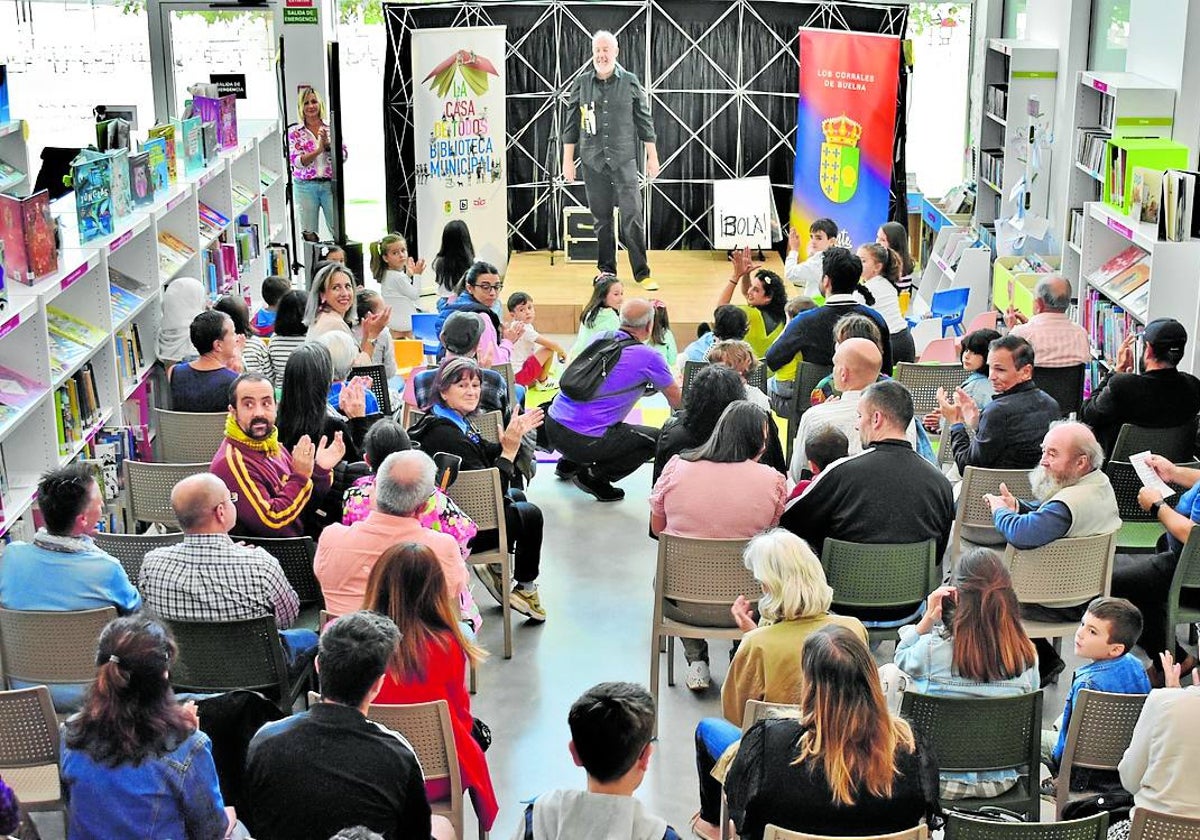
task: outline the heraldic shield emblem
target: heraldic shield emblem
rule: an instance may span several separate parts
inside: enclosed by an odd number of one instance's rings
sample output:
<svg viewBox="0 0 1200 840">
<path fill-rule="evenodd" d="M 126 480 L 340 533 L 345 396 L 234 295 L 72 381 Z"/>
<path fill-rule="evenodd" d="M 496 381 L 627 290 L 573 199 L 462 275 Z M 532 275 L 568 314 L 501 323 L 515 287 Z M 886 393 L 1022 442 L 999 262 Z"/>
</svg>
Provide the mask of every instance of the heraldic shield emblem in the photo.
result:
<svg viewBox="0 0 1200 840">
<path fill-rule="evenodd" d="M 847 116 L 843 116 L 822 120 L 822 129 L 825 139 L 821 146 L 819 181 L 823 194 L 834 203 L 845 203 L 855 194 L 859 180 L 860 152 L 858 146 L 862 133 L 862 126 Z"/>
</svg>

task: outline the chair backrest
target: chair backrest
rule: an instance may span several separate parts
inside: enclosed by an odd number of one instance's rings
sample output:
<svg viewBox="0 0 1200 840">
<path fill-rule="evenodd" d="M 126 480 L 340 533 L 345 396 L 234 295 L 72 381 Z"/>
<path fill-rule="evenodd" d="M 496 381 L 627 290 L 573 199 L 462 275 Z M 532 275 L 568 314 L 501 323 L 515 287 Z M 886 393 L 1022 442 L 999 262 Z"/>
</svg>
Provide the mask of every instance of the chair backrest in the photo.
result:
<svg viewBox="0 0 1200 840">
<path fill-rule="evenodd" d="M 95 660 L 97 639 L 105 626 L 117 617 L 115 606 L 91 610 L 63 612 L 45 611 L 19 611 L 0 608 L 0 657 L 4 670 L 4 686 L 10 686 L 12 680 L 49 685 L 89 683 L 94 679 L 96 670 Z"/>
<path fill-rule="evenodd" d="M 974 817 L 954 811 L 948 811 L 944 840 L 1106 840 L 1109 818 L 1108 812 L 1104 812 L 1080 819 L 1050 823 L 1034 822 L 1012 822 Z"/>
<path fill-rule="evenodd" d="M 447 490 L 447 494 L 476 524 L 480 531 L 498 530 L 498 543 L 494 554 L 502 557 L 508 554 L 507 530 L 503 508 L 503 498 L 499 472 L 495 467 L 484 470 L 474 470 L 460 471 L 454 482 Z M 472 553 L 472 562 L 483 562 L 477 553 Z"/>
<path fill-rule="evenodd" d="M 62 794 L 58 768 L 60 756 L 59 728 L 48 688 L 44 685 L 12 691 L 0 691 L 0 774 L 16 795 L 21 804 L 29 810 L 43 810 L 47 807 L 61 804 Z"/>
<path fill-rule="evenodd" d="M 970 321 L 966 329 L 968 334 L 977 330 L 984 329 L 996 330 L 999 319 L 997 310 L 989 308 L 988 310 L 977 315 Z"/>
<path fill-rule="evenodd" d="M 960 356 L 955 338 L 938 338 L 930 341 L 921 352 L 918 362 L 925 363 L 954 363 L 959 361 Z"/>
<path fill-rule="evenodd" d="M 913 400 L 915 413 L 919 420 L 921 416 L 937 409 L 937 392 L 939 387 L 944 388 L 949 395 L 966 379 L 966 372 L 960 364 L 922 364 L 901 362 L 896 365 L 894 379 L 908 388 Z"/>
<path fill-rule="evenodd" d="M 681 393 L 686 395 L 699 372 L 705 368 L 711 363 L 707 361 L 697 361 L 688 359 L 684 363 L 683 375 L 681 387 Z"/>
<path fill-rule="evenodd" d="M 970 292 L 970 287 L 957 287 L 934 292 L 930 305 L 931 314 L 935 316 L 961 315 L 967 304 Z"/>
<path fill-rule="evenodd" d="M 179 412 L 159 408 L 155 410 L 157 419 L 157 440 L 162 461 L 172 463 L 211 462 L 224 436 L 227 412 Z"/>
<path fill-rule="evenodd" d="M 1130 455 L 1146 451 L 1160 455 L 1176 463 L 1193 461 L 1196 442 L 1197 421 L 1194 419 L 1183 425 L 1163 428 L 1151 428 L 1127 424 L 1123 424 L 1119 432 L 1110 457 L 1115 460 L 1128 461 Z"/>
<path fill-rule="evenodd" d="M 463 830 L 463 792 L 462 781 L 447 700 L 399 705 L 371 704 L 367 714 L 368 719 L 400 734 L 412 747 L 420 764 L 425 782 L 445 780 L 449 785 L 450 795 L 448 801 L 442 799 L 442 808 L 437 801 L 430 803 L 434 812 L 448 814 L 458 837 L 465 837 Z"/>
<path fill-rule="evenodd" d="M 1018 499 L 1027 499 L 1033 497 L 1027 470 L 1005 470 L 968 466 L 965 471 L 959 495 L 956 519 L 956 542 L 964 538 L 976 543 L 991 545 L 1003 544 L 1004 540 L 995 529 L 991 509 L 983 498 L 984 494 L 998 494 L 1000 483 L 1006 484 L 1010 492 Z"/>
<path fill-rule="evenodd" d="M 1147 522 L 1156 521 L 1156 517 L 1143 510 L 1137 503 L 1137 496 L 1143 485 L 1130 462 L 1109 460 L 1104 463 L 1103 469 L 1113 488 L 1117 502 L 1119 515 L 1123 522 Z"/>
<path fill-rule="evenodd" d="M 370 391 L 374 394 L 379 404 L 381 412 L 386 416 L 391 416 L 392 412 L 390 394 L 388 386 L 386 370 L 382 364 L 352 367 L 349 374 L 350 378 L 358 376 L 368 376 L 371 380 Z"/>
<path fill-rule="evenodd" d="M 790 414 L 788 418 L 786 449 L 786 459 L 791 461 L 795 438 L 803 414 L 811 405 L 811 393 L 820 381 L 832 373 L 832 366 L 820 365 L 802 360 L 797 367 L 793 395 L 790 405 Z"/>
<path fill-rule="evenodd" d="M 499 443 L 503 421 L 501 412 L 497 411 L 482 412 L 473 416 L 470 420 L 482 437 L 492 443 Z"/>
<path fill-rule="evenodd" d="M 902 699 L 901 714 L 933 748 L 941 772 L 965 772 L 1025 768 L 1036 777 L 1039 761 L 1043 692 L 1039 690 L 1033 693 L 1008 697 L 944 697 L 906 691 Z M 1029 785 L 1030 797 L 1024 808 L 1028 820 L 1035 820 L 1039 812 L 1039 792 L 1037 784 Z"/>
<path fill-rule="evenodd" d="M 833 589 L 833 602 L 839 612 L 854 615 L 856 609 L 912 606 L 915 610 L 936 586 L 936 542 L 932 540 L 909 544 L 862 544 L 827 538 L 823 544 L 821 562 L 828 583 Z"/>
<path fill-rule="evenodd" d="M 1035 366 L 1033 379 L 1037 386 L 1051 396 L 1059 403 L 1061 413 L 1064 417 L 1073 412 L 1078 412 L 1082 404 L 1082 392 L 1086 365 L 1079 364 L 1066 367 L 1045 367 Z"/>
<path fill-rule="evenodd" d="M 769 367 L 763 362 L 758 362 L 745 374 L 745 379 L 748 386 L 760 389 L 765 395 L 768 391 Z"/>
<path fill-rule="evenodd" d="M 125 460 L 126 490 L 128 494 L 130 517 L 135 522 L 145 522 L 162 524 L 179 530 L 178 521 L 170 504 L 170 494 L 175 485 L 189 476 L 209 471 L 211 461 L 188 463 L 160 463 Z"/>
<path fill-rule="evenodd" d="M 743 563 L 743 552 L 748 540 L 742 539 L 701 539 L 682 537 L 664 533 L 659 535 L 656 586 L 661 597 L 689 604 L 721 606 L 731 606 L 740 594 L 754 600 L 762 588 Z"/>
<path fill-rule="evenodd" d="M 835 840 L 831 837 L 802 833 L 781 828 L 772 824 L 766 824 L 762 836 L 763 840 Z M 856 840 L 928 840 L 929 835 L 927 825 L 921 824 L 910 829 L 889 834 L 863 836 Z"/>
<path fill-rule="evenodd" d="M 114 557 L 120 562 L 132 584 L 137 585 L 141 565 L 147 552 L 157 548 L 178 543 L 183 540 L 182 531 L 158 535 L 139 535 L 116 533 L 99 532 L 93 537 L 97 547 Z"/>
<path fill-rule="evenodd" d="M 280 538 L 248 537 L 239 537 L 239 540 L 249 545 L 260 547 L 277 559 L 288 581 L 296 592 L 302 605 L 324 602 L 322 591 L 314 572 L 314 564 L 316 545 L 310 536 Z"/>
<path fill-rule="evenodd" d="M 515 374 L 511 363 L 506 362 L 492 366 L 492 370 L 501 374 L 504 378 L 506 383 L 509 402 L 510 404 L 515 404 L 517 397 Z"/>
<path fill-rule="evenodd" d="M 1049 606 L 1074 606 L 1110 592 L 1113 558 L 1115 550 L 1115 533 L 1094 536 L 1059 539 L 1039 548 L 1024 550 L 1009 545 L 1005 550 L 1004 561 L 1010 572 L 1013 587 L 1019 602 Z"/>
<path fill-rule="evenodd" d="M 1132 809 L 1129 840 L 1200 840 L 1200 819 L 1174 815 L 1155 811 L 1139 806 Z"/>
<path fill-rule="evenodd" d="M 178 690 L 201 692 L 217 692 L 245 689 L 261 691 L 274 698 L 288 696 L 288 674 L 282 645 L 273 615 L 266 615 L 251 619 L 214 622 L 168 621 L 179 648 L 179 655 L 170 676 L 172 685 Z"/>
<path fill-rule="evenodd" d="M 414 313 L 411 322 L 414 337 L 422 341 L 426 355 L 432 355 L 437 353 L 440 346 L 440 339 L 437 326 L 441 314 L 436 313 Z"/>
<path fill-rule="evenodd" d="M 398 370 L 410 369 L 424 364 L 425 355 L 422 342 L 415 339 L 393 339 L 394 356 Z"/>
<path fill-rule="evenodd" d="M 1174 619 L 1180 610 L 1180 600 L 1184 590 L 1189 590 L 1194 597 L 1200 589 L 1200 531 L 1193 528 L 1184 546 L 1172 577 L 1167 601 L 1168 615 L 1167 637 L 1169 641 L 1175 638 L 1176 629 Z M 1186 610 L 1189 620 L 1196 620 L 1190 617 L 1198 611 L 1196 609 Z"/>
<path fill-rule="evenodd" d="M 765 719 L 797 717 L 800 711 L 798 704 L 786 704 L 774 703 L 752 699 L 748 699 L 745 704 L 742 725 L 742 732 L 746 731 L 759 721 Z"/>
<path fill-rule="evenodd" d="M 1071 769 L 1078 768 L 1105 770 L 1116 770 L 1128 747 L 1147 695 L 1110 693 L 1081 688 L 1075 698 L 1060 766 L 1063 779 L 1069 779 Z M 1069 785 L 1062 785 L 1058 797 L 1059 811 L 1067 802 Z"/>
</svg>

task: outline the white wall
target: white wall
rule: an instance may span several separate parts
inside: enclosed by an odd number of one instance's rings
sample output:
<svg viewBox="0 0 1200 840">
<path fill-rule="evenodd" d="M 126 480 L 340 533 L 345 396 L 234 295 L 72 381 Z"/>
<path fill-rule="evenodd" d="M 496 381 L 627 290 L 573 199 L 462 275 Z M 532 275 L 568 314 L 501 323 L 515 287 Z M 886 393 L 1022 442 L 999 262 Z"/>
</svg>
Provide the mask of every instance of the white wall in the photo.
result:
<svg viewBox="0 0 1200 840">
<path fill-rule="evenodd" d="M 1173 139 L 1189 146 L 1191 165 L 1195 166 L 1200 145 L 1200 4 L 1182 0 L 1131 0 L 1129 37 L 1126 70 L 1176 88 L 1175 113 Z"/>
</svg>

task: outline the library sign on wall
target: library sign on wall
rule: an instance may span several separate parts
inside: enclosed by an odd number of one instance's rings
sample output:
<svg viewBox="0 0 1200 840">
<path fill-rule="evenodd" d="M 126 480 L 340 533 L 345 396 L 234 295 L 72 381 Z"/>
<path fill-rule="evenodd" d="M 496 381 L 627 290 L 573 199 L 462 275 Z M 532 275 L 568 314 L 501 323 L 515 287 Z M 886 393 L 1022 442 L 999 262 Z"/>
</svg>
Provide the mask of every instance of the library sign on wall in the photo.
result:
<svg viewBox="0 0 1200 840">
<path fill-rule="evenodd" d="M 451 220 L 460 219 L 469 227 L 477 257 L 506 270 L 507 199 L 505 95 L 505 26 L 489 27 L 416 29 L 412 35 L 414 142 L 417 190 L 418 253 L 428 258 L 437 252 L 443 227 Z"/>
</svg>

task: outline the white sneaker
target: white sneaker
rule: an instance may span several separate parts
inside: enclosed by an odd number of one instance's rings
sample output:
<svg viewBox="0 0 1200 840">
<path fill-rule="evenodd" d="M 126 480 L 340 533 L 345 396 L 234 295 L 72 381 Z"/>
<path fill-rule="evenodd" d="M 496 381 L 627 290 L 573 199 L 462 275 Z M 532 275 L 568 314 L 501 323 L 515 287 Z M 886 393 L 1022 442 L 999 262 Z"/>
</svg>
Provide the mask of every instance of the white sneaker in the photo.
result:
<svg viewBox="0 0 1200 840">
<path fill-rule="evenodd" d="M 685 679 L 685 683 L 688 689 L 695 691 L 702 691 L 710 687 L 711 683 L 710 669 L 708 663 L 699 659 L 689 665 Z"/>
</svg>

